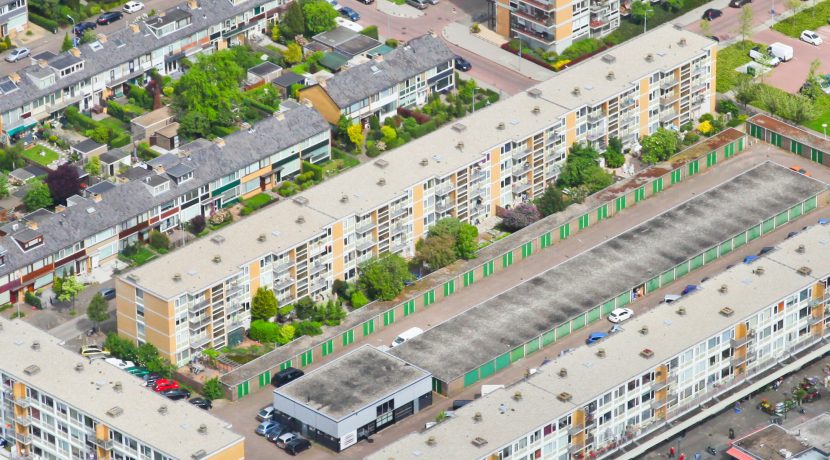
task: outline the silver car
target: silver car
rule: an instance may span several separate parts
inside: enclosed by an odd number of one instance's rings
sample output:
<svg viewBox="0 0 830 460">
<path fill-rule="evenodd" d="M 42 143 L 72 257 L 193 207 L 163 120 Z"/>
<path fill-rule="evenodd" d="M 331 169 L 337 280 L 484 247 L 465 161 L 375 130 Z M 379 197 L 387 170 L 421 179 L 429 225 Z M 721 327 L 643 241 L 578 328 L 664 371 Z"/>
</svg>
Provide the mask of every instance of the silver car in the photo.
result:
<svg viewBox="0 0 830 460">
<path fill-rule="evenodd" d="M 17 48 L 11 51 L 9 55 L 5 59 L 6 61 L 11 62 L 15 62 L 20 60 L 30 55 L 30 49 L 23 47 Z"/>
</svg>

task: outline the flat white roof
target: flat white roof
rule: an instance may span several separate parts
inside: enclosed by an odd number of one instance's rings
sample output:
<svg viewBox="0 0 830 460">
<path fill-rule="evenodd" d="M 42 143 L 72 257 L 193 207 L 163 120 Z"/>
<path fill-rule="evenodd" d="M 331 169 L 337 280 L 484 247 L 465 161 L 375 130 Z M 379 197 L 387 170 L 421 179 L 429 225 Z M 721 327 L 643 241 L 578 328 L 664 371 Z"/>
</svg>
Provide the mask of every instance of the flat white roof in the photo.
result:
<svg viewBox="0 0 830 460">
<path fill-rule="evenodd" d="M 696 344 L 718 334 L 771 305 L 827 276 L 830 272 L 830 227 L 816 225 L 779 245 L 777 249 L 750 265 L 741 263 L 701 284 L 702 288 L 670 305 L 663 305 L 624 323 L 622 332 L 612 335 L 598 345 L 578 347 L 571 353 L 553 360 L 527 380 L 479 399 L 457 411 L 455 417 L 427 431 L 411 434 L 367 457 L 378 460 L 414 460 L 460 458 L 478 458 L 589 403 L 606 392 L 664 363 Z M 556 399 L 561 392 L 571 393 L 572 399 L 566 403 Z M 485 439 L 488 443 L 482 447 L 473 446 L 472 440 L 478 437 Z M 729 318 L 719 313 L 726 305 L 735 311 Z M 655 353 L 652 358 L 644 358 L 639 353 L 648 348 Z M 796 272 L 801 267 L 808 267 L 813 271 L 809 276 Z M 599 347 L 605 350 L 605 359 L 595 355 Z M 512 397 L 516 391 L 521 391 L 522 399 L 518 402 Z M 567 369 L 567 377 L 562 378 L 557 374 L 561 368 Z M 482 413 L 482 422 L 473 421 L 473 414 Z M 765 268 L 763 276 L 751 272 L 759 267 Z M 719 293 L 719 286 L 728 285 L 727 294 Z M 676 313 L 678 307 L 685 307 L 686 314 L 682 316 Z M 437 442 L 432 446 L 425 444 L 430 436 Z M 644 335 L 638 332 L 644 326 L 648 326 L 648 334 Z M 800 245 L 804 246 L 804 253 L 795 252 Z"/>
<path fill-rule="evenodd" d="M 140 385 L 140 379 L 101 360 L 92 361 L 61 346 L 57 338 L 20 320 L 9 321 L 2 317 L 0 321 L 0 348 L 2 355 L 0 370 L 27 385 L 82 411 L 113 429 L 153 447 L 171 458 L 188 459 L 201 450 L 210 455 L 244 441 L 244 437 L 230 430 L 230 425 L 184 400 L 172 401 Z M 121 413 L 116 416 L 107 415 L 113 408 L 121 408 Z M 25 371 L 35 365 L 39 370 L 31 376 Z M 198 433 L 201 424 L 207 427 L 206 435 Z M 113 388 L 118 381 L 123 385 L 120 393 Z M 158 411 L 161 406 L 167 406 L 167 413 L 163 415 Z M 74 368 L 79 362 L 84 366 L 80 372 Z M 39 343 L 39 350 L 32 349 L 35 342 Z"/>
</svg>

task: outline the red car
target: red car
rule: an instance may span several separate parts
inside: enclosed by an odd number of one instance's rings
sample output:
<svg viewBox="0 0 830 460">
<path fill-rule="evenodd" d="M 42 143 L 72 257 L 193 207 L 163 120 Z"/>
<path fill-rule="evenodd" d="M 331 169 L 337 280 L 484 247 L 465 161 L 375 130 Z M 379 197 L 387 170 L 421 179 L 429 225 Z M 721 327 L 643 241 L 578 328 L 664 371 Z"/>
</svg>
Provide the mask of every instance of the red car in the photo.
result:
<svg viewBox="0 0 830 460">
<path fill-rule="evenodd" d="M 153 388 L 155 392 L 159 392 L 176 389 L 179 389 L 179 383 L 173 380 L 164 379 L 160 379 L 154 384 Z"/>
</svg>

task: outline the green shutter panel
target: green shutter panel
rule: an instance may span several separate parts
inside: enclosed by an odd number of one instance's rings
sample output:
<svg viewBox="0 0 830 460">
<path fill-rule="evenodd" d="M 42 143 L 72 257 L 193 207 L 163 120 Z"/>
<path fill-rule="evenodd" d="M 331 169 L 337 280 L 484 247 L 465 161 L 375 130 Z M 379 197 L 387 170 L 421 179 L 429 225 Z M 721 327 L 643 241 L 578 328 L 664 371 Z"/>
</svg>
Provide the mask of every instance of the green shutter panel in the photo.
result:
<svg viewBox="0 0 830 460">
<path fill-rule="evenodd" d="M 654 194 L 655 194 L 663 190 L 663 177 L 655 179 L 652 183 L 653 193 Z"/>
<path fill-rule="evenodd" d="M 560 240 L 564 240 L 567 239 L 570 234 L 570 223 L 566 223 L 560 227 Z"/>
<path fill-rule="evenodd" d="M 354 342 L 354 331 L 353 329 L 345 332 L 342 337 L 343 337 L 343 345 L 344 347 L 349 345 Z"/>
<path fill-rule="evenodd" d="M 521 248 L 522 252 L 522 257 L 523 259 L 531 255 L 532 253 L 532 242 L 528 242 L 524 244 L 523 244 Z"/>
<path fill-rule="evenodd" d="M 645 199 L 645 187 L 643 186 L 635 190 L 635 203 L 637 203 Z"/>
<path fill-rule="evenodd" d="M 395 322 L 394 314 L 394 310 L 390 310 L 383 313 L 383 320 L 384 326 L 387 326 Z"/>
<path fill-rule="evenodd" d="M 626 208 L 626 197 L 624 196 L 620 196 L 622 197 L 618 197 L 615 201 L 615 211 L 618 212 Z"/>
</svg>

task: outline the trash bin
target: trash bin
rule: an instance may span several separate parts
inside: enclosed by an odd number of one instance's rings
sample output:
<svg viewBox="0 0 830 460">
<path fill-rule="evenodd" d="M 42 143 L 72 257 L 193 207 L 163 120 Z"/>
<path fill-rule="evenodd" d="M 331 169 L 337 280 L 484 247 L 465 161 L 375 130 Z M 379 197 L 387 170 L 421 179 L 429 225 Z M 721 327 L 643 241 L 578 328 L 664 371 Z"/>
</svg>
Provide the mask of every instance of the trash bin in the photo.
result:
<svg viewBox="0 0 830 460">
<path fill-rule="evenodd" d="M 754 77 L 755 75 L 756 77 L 756 69 L 752 66 L 748 66 L 746 70 L 746 74 Z"/>
</svg>

